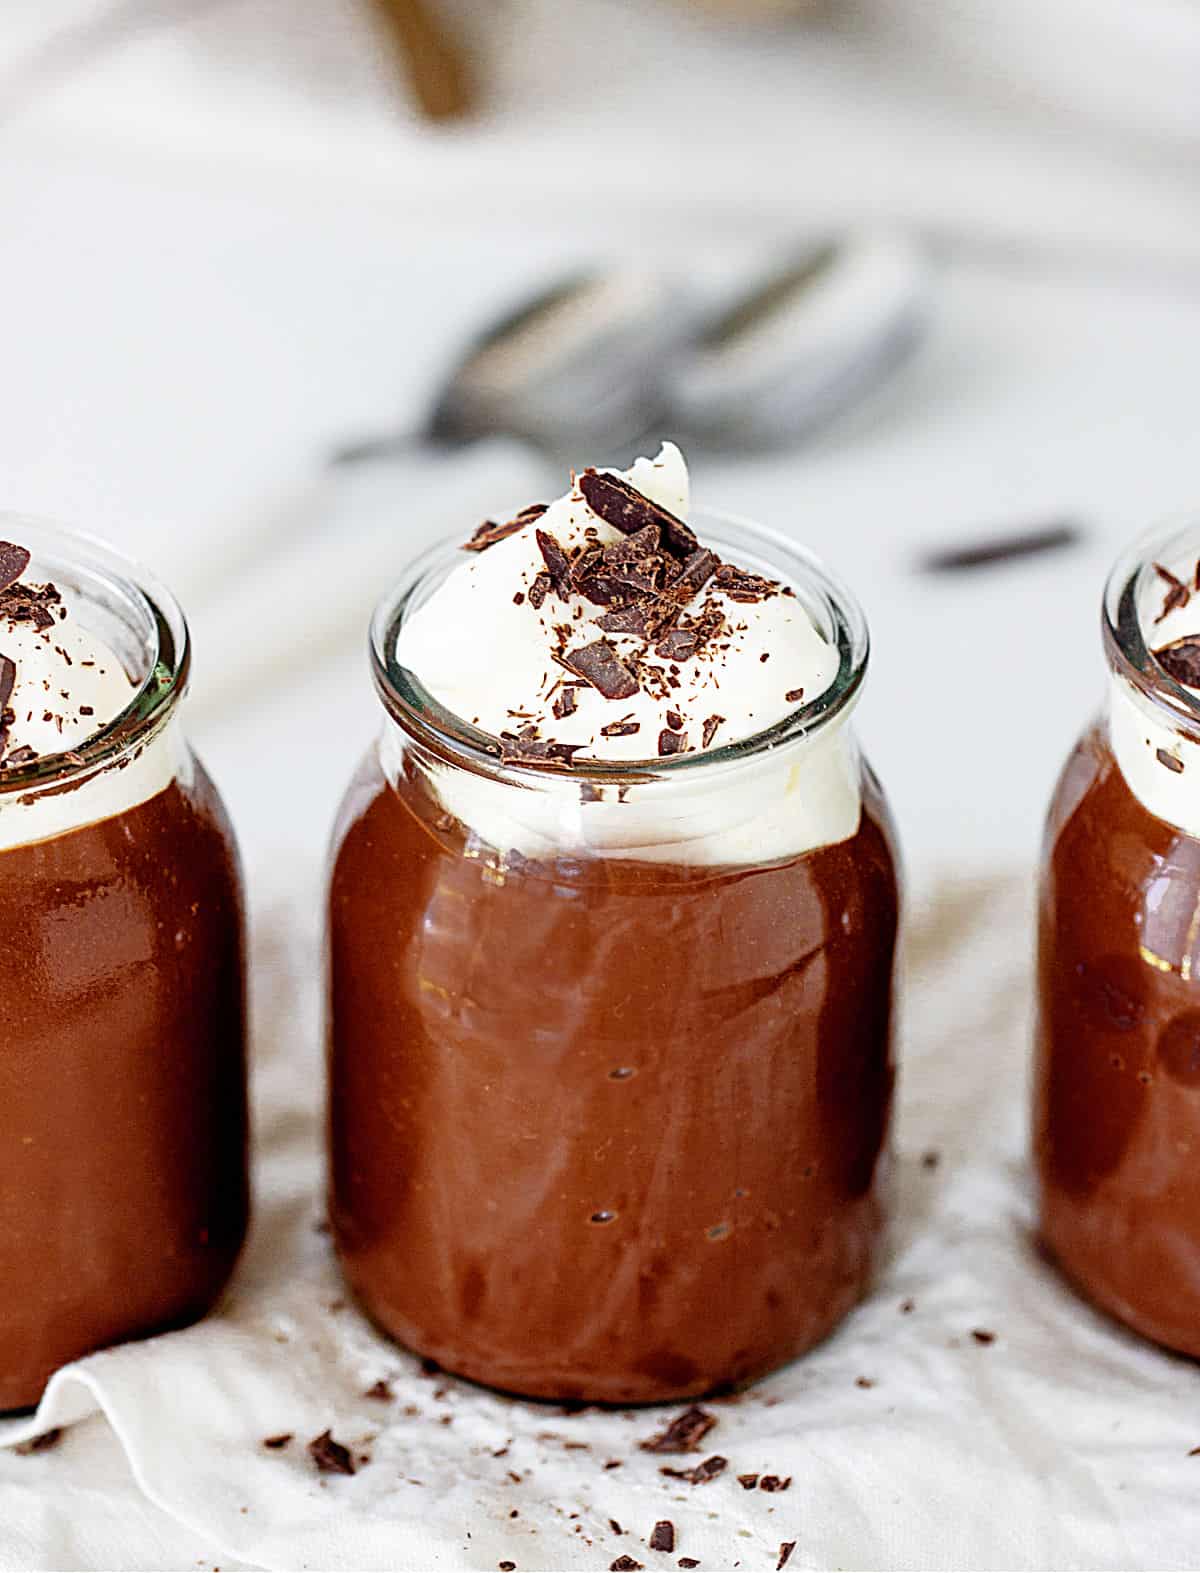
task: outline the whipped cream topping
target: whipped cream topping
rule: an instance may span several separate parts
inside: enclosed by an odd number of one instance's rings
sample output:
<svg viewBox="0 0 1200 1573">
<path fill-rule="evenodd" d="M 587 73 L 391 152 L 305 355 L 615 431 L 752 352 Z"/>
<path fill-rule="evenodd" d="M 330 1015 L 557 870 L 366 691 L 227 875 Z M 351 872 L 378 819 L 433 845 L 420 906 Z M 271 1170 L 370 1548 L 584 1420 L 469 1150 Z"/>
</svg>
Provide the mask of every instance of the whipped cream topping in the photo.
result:
<svg viewBox="0 0 1200 1573">
<path fill-rule="evenodd" d="M 627 612 L 610 600 L 612 579 L 584 594 L 596 579 L 564 580 L 564 592 L 549 583 L 545 541 L 565 555 L 626 550 L 635 539 L 596 513 L 585 495 L 589 477 L 495 544 L 469 555 L 400 630 L 395 655 L 444 707 L 495 737 L 507 738 L 516 757 L 523 741 L 577 751 L 576 760 L 637 761 L 728 744 L 762 731 L 821 694 L 837 675 L 838 657 L 797 600 L 780 586 L 726 566 L 697 565 L 702 578 L 669 628 L 652 613 L 651 634 L 620 631 Z M 666 443 L 655 460 L 641 458 L 624 474 L 609 471 L 679 521 L 686 520 L 689 502 L 688 472 L 678 447 Z M 688 543 L 613 567 L 644 580 L 643 562 L 664 584 L 678 578 L 700 544 Z M 615 657 L 616 683 L 579 655 L 599 648 Z M 635 607 L 631 621 L 647 621 Z"/>
<path fill-rule="evenodd" d="M 1120 673 L 1114 673 L 1109 686 L 1109 735 L 1114 756 L 1130 790 L 1152 814 L 1200 839 L 1200 741 L 1176 724 L 1168 711 L 1150 701 Z M 1162 571 L 1147 577 L 1138 594 L 1138 614 L 1146 646 L 1157 655 L 1165 670 L 1200 700 L 1200 591 L 1197 587 L 1200 566 L 1194 558 L 1162 564 Z"/>
<path fill-rule="evenodd" d="M 95 770 L 68 790 L 6 790 L 5 774 L 49 756 L 68 754 L 82 746 L 123 712 L 133 699 L 137 687 L 110 646 L 85 625 L 73 595 L 54 586 L 32 583 L 26 575 L 29 554 L 14 544 L 0 541 L 0 850 L 44 839 L 124 811 L 161 791 L 176 774 L 180 749 L 176 738 L 160 734 L 124 765 Z"/>
<path fill-rule="evenodd" d="M 443 707 L 501 741 L 506 758 L 559 765 L 523 788 L 462 769 L 434 766 L 434 784 L 444 806 L 487 846 L 536 858 L 569 847 L 644 859 L 709 864 L 740 864 L 779 859 L 853 836 L 860 818 L 860 763 L 843 715 L 790 744 L 742 760 L 716 761 L 700 775 L 617 786 L 579 786 L 589 761 L 650 763 L 682 753 L 701 753 L 757 735 L 823 693 L 838 675 L 839 657 L 790 588 L 720 560 L 689 530 L 689 476 L 680 450 L 666 443 L 655 458 L 639 458 L 628 471 L 585 471 L 559 500 L 477 533 L 462 561 L 399 629 L 394 656 Z M 384 733 L 383 764 L 394 779 L 402 768 L 403 744 L 394 727 Z"/>
</svg>

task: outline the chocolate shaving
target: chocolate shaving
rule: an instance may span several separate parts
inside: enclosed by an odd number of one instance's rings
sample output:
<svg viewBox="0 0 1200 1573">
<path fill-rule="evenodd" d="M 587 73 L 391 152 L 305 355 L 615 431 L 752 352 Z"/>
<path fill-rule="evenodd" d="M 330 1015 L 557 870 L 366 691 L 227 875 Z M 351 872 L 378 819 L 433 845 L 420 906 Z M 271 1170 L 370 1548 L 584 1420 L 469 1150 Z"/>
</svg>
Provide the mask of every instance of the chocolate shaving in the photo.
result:
<svg viewBox="0 0 1200 1573">
<path fill-rule="evenodd" d="M 789 1560 L 796 1545 L 795 1541 L 785 1541 L 780 1544 L 778 1560 L 776 1566 L 776 1573 L 780 1573 Z"/>
<path fill-rule="evenodd" d="M 29 551 L 23 547 L 7 541 L 0 541 L 0 592 L 5 591 L 18 581 L 29 565 L 31 558 Z"/>
<path fill-rule="evenodd" d="M 630 606 L 607 612 L 595 620 L 598 626 L 607 632 L 632 635 L 641 638 L 648 638 L 650 626 L 646 609 L 640 606 Z"/>
<path fill-rule="evenodd" d="M 746 1473 L 737 1476 L 738 1483 L 746 1490 L 752 1490 L 756 1488 L 759 1477 L 757 1473 Z"/>
<path fill-rule="evenodd" d="M 716 1478 L 724 1472 L 728 1463 L 727 1459 L 720 1455 L 714 1455 L 690 1469 L 684 1470 L 676 1469 L 670 1466 L 660 1466 L 660 1473 L 671 1478 L 679 1479 L 694 1485 L 704 1484 Z"/>
<path fill-rule="evenodd" d="M 555 697 L 552 708 L 553 714 L 556 719 L 565 719 L 575 713 L 577 708 L 577 692 L 575 686 L 568 684 L 563 686 Z"/>
<path fill-rule="evenodd" d="M 11 696 L 15 683 L 17 669 L 15 663 L 10 657 L 0 654 L 0 709 L 6 707 Z"/>
<path fill-rule="evenodd" d="M 616 737 L 634 735 L 640 731 L 640 723 L 632 720 L 624 720 L 617 722 L 611 723 L 601 728 L 601 735 L 607 737 Z"/>
<path fill-rule="evenodd" d="M 394 1392 L 388 1380 L 381 1378 L 365 1391 L 363 1397 L 370 1399 L 383 1402 L 391 1402 L 394 1398 Z"/>
<path fill-rule="evenodd" d="M 626 1554 L 622 1554 L 610 1564 L 610 1573 L 636 1573 L 636 1570 L 641 1570 L 645 1566 Z"/>
<path fill-rule="evenodd" d="M 769 1474 L 763 1475 L 759 1483 L 759 1490 L 769 1494 L 785 1491 L 789 1488 L 792 1482 L 792 1476 L 782 1478 L 776 1475 Z"/>
<path fill-rule="evenodd" d="M 684 717 L 677 711 L 670 709 L 666 712 L 665 717 L 668 727 L 676 731 L 681 731 L 684 726 Z"/>
<path fill-rule="evenodd" d="M 723 569 L 718 566 L 719 560 L 708 548 L 698 548 L 684 562 L 678 573 L 669 581 L 666 590 L 671 600 L 680 606 L 685 605 L 694 598 L 714 574 L 719 578 Z"/>
<path fill-rule="evenodd" d="M 28 1456 L 51 1450 L 57 1447 L 61 1441 L 65 1430 L 61 1427 L 56 1427 L 37 1435 L 15 1446 L 13 1451 L 20 1456 Z"/>
<path fill-rule="evenodd" d="M 512 535 L 546 512 L 547 504 L 531 504 L 505 523 L 488 520 L 483 522 L 464 545 L 463 550 L 479 553 Z"/>
<path fill-rule="evenodd" d="M 685 1569 L 694 1569 L 700 1566 L 698 1559 L 687 1557 L 680 1557 L 678 1560 L 678 1567 Z"/>
<path fill-rule="evenodd" d="M 1185 636 L 1152 652 L 1154 657 L 1172 679 L 1183 686 L 1200 688 L 1200 637 Z"/>
<path fill-rule="evenodd" d="M 579 487 L 589 505 L 596 514 L 623 534 L 632 536 L 651 524 L 659 526 L 664 547 L 674 556 L 683 559 L 695 551 L 698 544 L 695 534 L 685 523 L 638 491 L 622 478 L 587 469 L 579 479 Z"/>
<path fill-rule="evenodd" d="M 565 652 L 561 659 L 567 668 L 593 686 L 607 699 L 613 700 L 631 698 L 639 689 L 638 680 L 619 657 L 611 644 L 605 638 L 572 651 Z"/>
<path fill-rule="evenodd" d="M 699 637 L 695 630 L 675 628 L 669 631 L 655 646 L 655 653 L 664 660 L 682 662 L 692 658 L 695 654 L 699 644 Z"/>
<path fill-rule="evenodd" d="M 1156 758 L 1158 762 L 1173 773 L 1183 773 L 1185 768 L 1182 761 L 1159 747 L 1156 751 Z"/>
<path fill-rule="evenodd" d="M 995 1342 L 996 1337 L 995 1333 L 985 1329 L 979 1328 L 974 1328 L 971 1333 L 973 1339 L 978 1345 L 988 1346 Z"/>
<path fill-rule="evenodd" d="M 293 1439 L 294 1433 L 289 1432 L 275 1435 L 264 1439 L 261 1445 L 266 1449 L 276 1451 L 286 1448 Z"/>
<path fill-rule="evenodd" d="M 342 1444 L 333 1439 L 329 1429 L 309 1442 L 307 1450 L 319 1473 L 333 1473 L 347 1475 L 355 1475 L 356 1469 L 349 1450 Z"/>
<path fill-rule="evenodd" d="M 672 1552 L 675 1548 L 675 1529 L 672 1521 L 664 1520 L 656 1522 L 648 1543 L 650 1550 L 662 1552 Z"/>
<path fill-rule="evenodd" d="M 717 1418 L 694 1404 L 672 1420 L 663 1431 L 639 1444 L 642 1451 L 657 1454 L 685 1453 L 698 1450 L 700 1443 L 717 1423 Z"/>
<path fill-rule="evenodd" d="M 1156 562 L 1153 566 L 1155 571 L 1168 587 L 1161 610 L 1155 621 L 1161 623 L 1173 610 L 1186 606 L 1190 599 L 1191 593 L 1186 585 L 1169 570 Z"/>
<path fill-rule="evenodd" d="M 660 757 L 672 756 L 686 751 L 688 746 L 687 734 L 665 729 L 659 732 L 658 743 L 658 753 Z"/>
<path fill-rule="evenodd" d="M 531 606 L 536 610 L 541 608 L 551 588 L 551 581 L 548 573 L 540 572 L 536 576 L 529 588 L 528 599 Z"/>
<path fill-rule="evenodd" d="M 778 585 L 772 581 L 723 562 L 715 570 L 716 586 L 729 598 L 737 602 L 748 604 L 757 603 L 767 599 L 778 591 Z"/>
<path fill-rule="evenodd" d="M 803 699 L 804 691 L 803 686 L 786 691 L 785 700 L 788 703 L 798 703 Z"/>
<path fill-rule="evenodd" d="M 569 601 L 572 583 L 571 566 L 568 557 L 556 539 L 548 533 L 539 529 L 536 533 L 537 543 L 553 588 L 561 600 Z"/>
<path fill-rule="evenodd" d="M 22 745 L 3 757 L 0 761 L 0 768 L 14 768 L 23 766 L 34 761 L 39 757 L 36 751 L 28 745 Z"/>
<path fill-rule="evenodd" d="M 714 714 L 706 719 L 703 724 L 702 737 L 702 748 L 708 749 L 720 725 L 727 719 L 720 715 Z"/>
</svg>

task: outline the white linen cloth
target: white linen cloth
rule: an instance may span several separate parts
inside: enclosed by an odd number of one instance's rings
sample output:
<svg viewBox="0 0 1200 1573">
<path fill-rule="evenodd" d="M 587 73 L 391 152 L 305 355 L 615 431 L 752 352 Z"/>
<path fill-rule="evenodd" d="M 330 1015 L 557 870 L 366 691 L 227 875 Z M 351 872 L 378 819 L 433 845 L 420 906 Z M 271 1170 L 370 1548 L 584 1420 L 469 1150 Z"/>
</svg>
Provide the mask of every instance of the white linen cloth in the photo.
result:
<svg viewBox="0 0 1200 1573">
<path fill-rule="evenodd" d="M 445 1376 L 429 1376 L 347 1305 L 321 1221 L 317 933 L 319 870 L 293 873 L 296 898 L 261 911 L 256 928 L 257 1217 L 247 1257 L 221 1310 L 197 1328 L 95 1355 L 56 1375 L 35 1417 L 5 1425 L 6 1443 L 82 1419 L 52 1451 L 0 1455 L 0 1566 L 188 1566 L 324 1568 L 600 1569 L 624 1553 L 651 1567 L 674 1565 L 646 1548 L 656 1520 L 675 1523 L 678 1555 L 697 1557 L 705 1569 L 774 1568 L 782 1541 L 796 1541 L 792 1568 L 1111 1568 L 1200 1566 L 1194 1511 L 1200 1371 L 1136 1340 L 1079 1302 L 1034 1251 L 1025 1148 L 1030 915 L 1025 881 L 942 883 L 911 913 L 892 1252 L 874 1294 L 828 1342 L 737 1401 L 709 1405 L 720 1420 L 694 1459 L 662 1459 L 637 1450 L 665 1419 L 664 1411 L 575 1413 L 499 1398 Z M 317 1474 L 304 1445 L 326 1429 L 367 1461 L 352 1478 Z M 660 1475 L 659 1465 L 694 1462 L 714 1452 L 729 1458 L 725 1475 L 692 1487 Z M 744 1491 L 738 1473 L 791 1475 L 787 1492 Z M 97 1433 L 110 1426 L 133 1477 L 126 1480 Z M 391 1382 L 392 1402 L 362 1396 L 381 1377 Z M 266 1451 L 263 1439 L 293 1431 L 286 1450 Z"/>
</svg>

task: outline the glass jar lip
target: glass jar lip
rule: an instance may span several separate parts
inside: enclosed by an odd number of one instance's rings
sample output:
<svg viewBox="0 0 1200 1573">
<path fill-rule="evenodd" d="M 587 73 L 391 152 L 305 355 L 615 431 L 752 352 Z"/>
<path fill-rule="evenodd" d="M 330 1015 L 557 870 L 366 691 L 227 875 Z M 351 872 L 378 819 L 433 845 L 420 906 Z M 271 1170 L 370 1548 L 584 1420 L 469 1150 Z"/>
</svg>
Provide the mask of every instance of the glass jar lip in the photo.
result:
<svg viewBox="0 0 1200 1573">
<path fill-rule="evenodd" d="M 1200 734 L 1200 697 L 1174 680 L 1154 656 L 1146 633 L 1141 609 L 1155 584 L 1165 593 L 1166 587 L 1155 567 L 1188 555 L 1200 571 L 1200 518 L 1192 515 L 1175 517 L 1151 527 L 1134 540 L 1115 562 L 1106 583 L 1102 611 L 1102 634 L 1110 665 L 1155 707 L 1168 712 L 1173 721 Z M 1189 586 L 1195 582 L 1192 572 L 1188 574 Z"/>
<path fill-rule="evenodd" d="M 83 581 L 114 594 L 146 621 L 147 669 L 121 712 L 74 749 L 40 755 L 30 763 L 0 770 L 0 798 L 65 786 L 100 769 L 113 766 L 143 744 L 166 721 L 186 691 L 190 672 L 191 646 L 187 622 L 175 597 L 151 572 L 95 534 L 70 528 L 42 516 L 0 509 L 0 539 L 16 542 L 32 552 L 32 572 L 40 575 L 46 569 L 76 590 Z"/>
<path fill-rule="evenodd" d="M 393 659 L 397 633 L 405 617 L 416 608 L 436 579 L 462 558 L 463 533 L 444 538 L 418 555 L 376 607 L 370 625 L 370 655 L 373 680 L 387 714 L 405 731 L 446 761 L 520 780 L 628 783 L 682 777 L 698 770 L 739 764 L 813 735 L 847 713 L 858 698 L 869 662 L 870 644 L 866 618 L 854 593 L 818 556 L 783 533 L 735 514 L 695 508 L 687 516 L 706 546 L 761 556 L 755 571 L 767 571 L 795 590 L 806 608 L 818 598 L 829 625 L 822 629 L 839 654 L 837 675 L 821 694 L 789 711 L 780 721 L 747 737 L 705 750 L 649 760 L 585 761 L 566 768 L 532 762 L 501 760 L 497 741 L 438 703 L 413 673 Z"/>
</svg>

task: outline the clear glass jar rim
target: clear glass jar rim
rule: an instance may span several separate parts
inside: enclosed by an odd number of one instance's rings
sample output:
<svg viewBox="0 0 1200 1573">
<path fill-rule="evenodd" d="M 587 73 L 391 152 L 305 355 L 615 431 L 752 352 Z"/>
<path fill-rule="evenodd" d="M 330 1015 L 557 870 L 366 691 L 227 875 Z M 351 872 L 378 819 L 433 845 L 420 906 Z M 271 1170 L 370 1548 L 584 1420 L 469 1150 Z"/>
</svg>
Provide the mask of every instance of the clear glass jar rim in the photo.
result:
<svg viewBox="0 0 1200 1573">
<path fill-rule="evenodd" d="M 150 572 L 99 537 L 38 516 L 0 510 L 0 538 L 26 547 L 33 555 L 35 573 L 40 562 L 85 574 L 128 602 L 146 618 L 151 635 L 147 669 L 123 710 L 82 744 L 72 750 L 42 755 L 28 764 L 0 770 L 0 797 L 64 785 L 103 767 L 113 765 L 147 740 L 166 720 L 186 691 L 190 668 L 190 634 L 180 606 L 171 593 Z"/>
<path fill-rule="evenodd" d="M 673 778 L 722 765 L 734 765 L 813 735 L 847 713 L 859 695 L 870 657 L 869 634 L 865 616 L 854 594 L 817 556 L 781 532 L 734 515 L 693 508 L 688 517 L 704 544 L 738 553 L 737 537 L 745 537 L 746 549 L 759 555 L 780 581 L 796 589 L 805 605 L 818 596 L 832 626 L 823 629 L 839 653 L 838 672 L 824 692 L 789 712 L 782 720 L 744 739 L 699 752 L 646 761 L 585 761 L 566 769 L 532 763 L 501 762 L 497 745 L 490 737 L 438 703 L 414 674 L 394 660 L 396 636 L 404 619 L 421 602 L 424 590 L 459 558 L 465 534 L 443 539 L 418 556 L 376 607 L 370 626 L 370 651 L 373 680 L 386 711 L 399 726 L 442 757 L 461 764 L 518 779 L 631 782 Z"/>
</svg>

